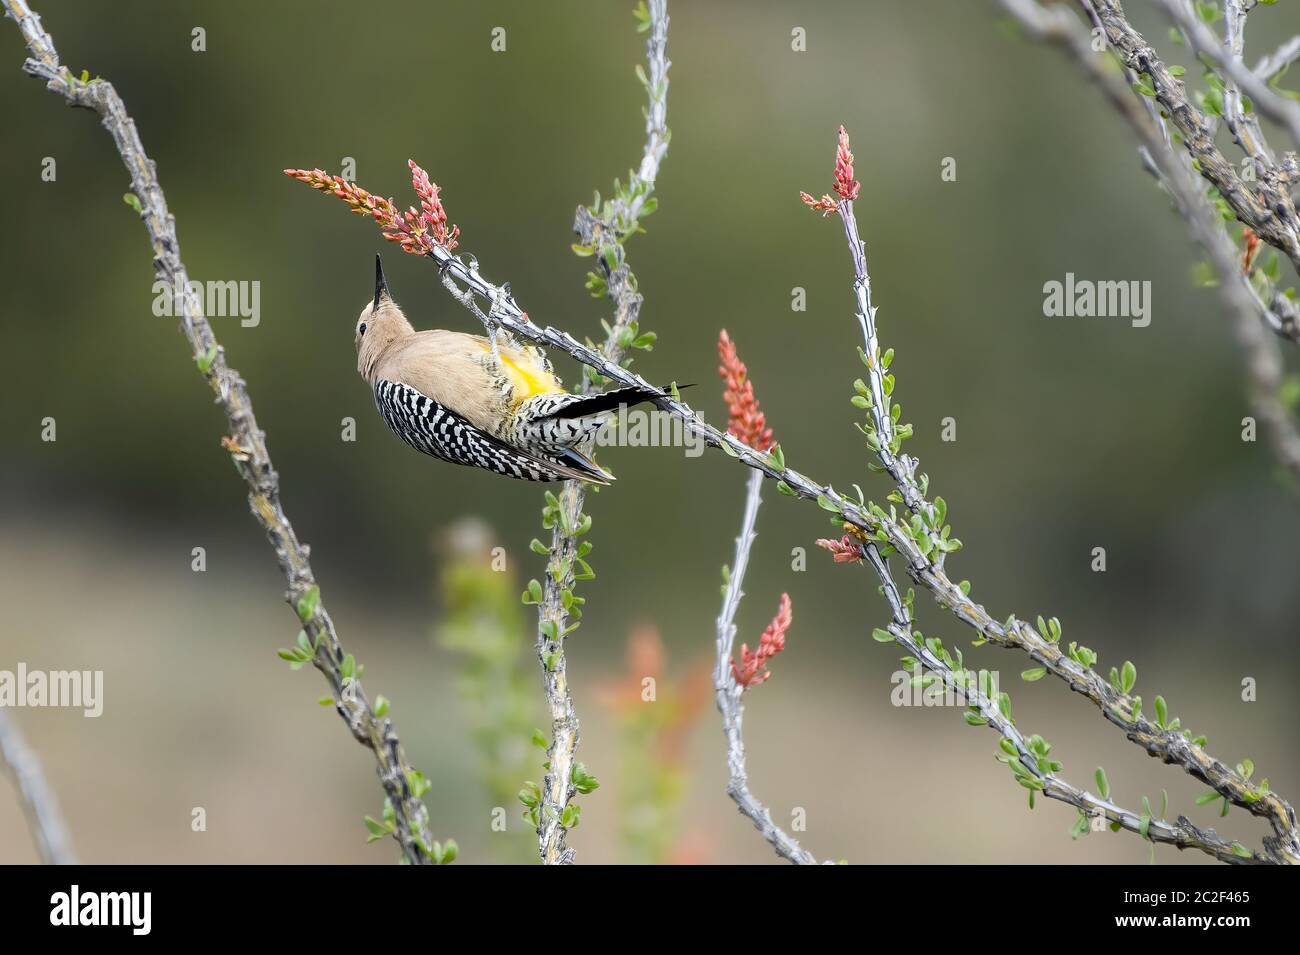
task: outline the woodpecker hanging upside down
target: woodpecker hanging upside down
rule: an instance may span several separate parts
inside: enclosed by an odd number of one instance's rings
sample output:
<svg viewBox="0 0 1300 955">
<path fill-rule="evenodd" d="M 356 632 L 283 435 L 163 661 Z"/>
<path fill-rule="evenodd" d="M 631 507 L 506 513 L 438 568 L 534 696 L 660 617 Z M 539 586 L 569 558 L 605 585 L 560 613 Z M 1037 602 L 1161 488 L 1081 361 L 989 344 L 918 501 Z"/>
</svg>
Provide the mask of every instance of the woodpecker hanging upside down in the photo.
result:
<svg viewBox="0 0 1300 955">
<path fill-rule="evenodd" d="M 580 480 L 607 485 L 615 479 L 591 460 L 583 449 L 620 405 L 634 405 L 663 395 L 657 391 L 634 386 L 586 396 L 565 392 L 540 349 L 499 343 L 496 348 L 485 337 L 438 329 L 415 331 L 391 296 L 377 254 L 374 299 L 359 315 L 356 327 L 358 370 L 372 388 L 380 415 L 400 438 L 417 450 L 452 463 L 477 467 L 517 479 L 536 481 Z"/>
</svg>

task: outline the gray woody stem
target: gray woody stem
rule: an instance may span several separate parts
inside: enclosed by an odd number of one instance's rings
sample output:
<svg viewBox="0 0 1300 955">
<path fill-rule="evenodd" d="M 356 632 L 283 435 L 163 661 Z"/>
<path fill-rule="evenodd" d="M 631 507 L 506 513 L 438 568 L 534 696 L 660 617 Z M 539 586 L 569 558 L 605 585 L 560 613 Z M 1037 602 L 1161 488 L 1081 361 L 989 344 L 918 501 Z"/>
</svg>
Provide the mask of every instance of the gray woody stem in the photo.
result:
<svg viewBox="0 0 1300 955">
<path fill-rule="evenodd" d="M 155 273 L 169 288 L 185 290 L 180 297 L 181 325 L 195 360 L 228 420 L 231 435 L 222 442 L 248 486 L 251 512 L 265 530 L 288 583 L 287 600 L 293 607 L 316 586 L 307 545 L 300 543 L 280 501 L 280 483 L 267 449 L 265 432 L 259 430 L 246 385 L 237 372 L 228 365 L 197 295 L 190 291 L 188 274 L 182 261 L 175 226 L 152 162 L 145 152 L 134 124 L 112 83 L 99 79 L 83 83 L 62 66 L 52 40 L 24 0 L 0 0 L 22 33 L 31 56 L 24 64 L 25 73 L 45 80 L 47 88 L 76 106 L 94 110 L 111 136 L 128 172 L 152 246 Z M 313 662 L 329 682 L 338 712 L 355 738 L 374 753 L 380 780 L 395 812 L 396 836 L 406 859 L 417 865 L 431 861 L 420 846 L 433 846 L 427 826 L 427 810 L 412 791 L 407 775 L 409 768 L 390 717 L 377 717 L 357 680 L 346 683 L 342 668 L 346 654 L 323 604 L 302 624 L 313 642 L 320 641 Z"/>
<path fill-rule="evenodd" d="M 1300 342 L 1300 315 L 1294 302 L 1257 268 L 1249 277 L 1236 265 L 1231 239 L 1223 235 L 1217 221 L 1202 224 L 1200 242 L 1211 241 L 1219 248 L 1210 256 L 1230 311 L 1238 321 L 1235 332 L 1244 354 L 1252 404 L 1257 417 L 1264 421 L 1277 459 L 1295 476 L 1300 479 L 1300 432 L 1280 393 L 1284 382 L 1284 367 L 1280 348 L 1252 326 L 1252 309 L 1277 336 Z M 1144 121 L 1142 110 L 1134 106 L 1134 96 L 1098 67 L 1095 54 L 1066 10 L 1047 11 L 1032 0 L 1004 0 L 1003 4 L 1037 36 L 1050 39 L 1069 51 L 1097 84 L 1137 136 L 1144 166 L 1158 179 L 1186 220 L 1192 208 L 1201 208 L 1200 217 L 1207 215 L 1189 164 L 1194 152 L 1183 153 L 1179 162 L 1158 111 L 1149 97 L 1137 96 L 1152 122 Z M 1291 173 L 1276 163 L 1253 114 L 1245 114 L 1240 98 L 1229 85 L 1225 98 L 1225 113 L 1229 128 L 1255 164 L 1259 181 L 1280 183 Z M 1245 15 L 1239 3 L 1229 0 L 1226 31 L 1230 48 L 1239 52 L 1243 41 Z M 1080 0 L 1092 23 L 1102 23 L 1091 0 Z M 1234 307 L 1243 290 L 1250 300 L 1250 309 Z M 1168 174 L 1161 165 L 1176 164 L 1178 171 Z M 1159 124 L 1161 136 L 1152 134 L 1151 122 Z M 1127 25 L 1120 32 L 1126 37 L 1136 36 Z M 1126 66 L 1131 81 L 1138 71 Z M 1252 279 L 1264 288 L 1262 296 Z"/>
<path fill-rule="evenodd" d="M 763 838 L 771 844 L 778 855 L 795 864 L 816 864 L 817 860 L 774 822 L 769 811 L 749 790 L 742 728 L 743 706 L 741 701 L 744 688 L 736 682 L 732 669 L 733 648 L 737 628 L 734 621 L 743 593 L 743 584 L 754 539 L 756 521 L 761 501 L 762 473 L 755 471 L 749 475 L 743 516 L 732 565 L 716 627 L 717 656 L 714 677 L 715 696 L 727 743 L 728 782 L 727 791 L 742 813 L 750 819 Z"/>
<path fill-rule="evenodd" d="M 1177 158 L 1129 91 L 1105 70 L 1079 21 L 1060 7 L 1045 8 L 1033 0 L 1002 0 L 1002 4 L 1034 34 L 1064 48 L 1095 82 L 1138 137 L 1145 159 L 1154 169 L 1218 274 L 1220 291 L 1234 321 L 1234 329 L 1246 355 L 1256 410 L 1268 422 L 1282 456 L 1293 469 L 1300 460 L 1295 451 L 1294 429 L 1276 395 L 1281 376 L 1281 359 L 1275 339 L 1266 333 L 1258 317 L 1266 309 L 1242 274 L 1234 247 L 1189 171 Z M 1081 668 L 1051 644 L 1043 646 L 1032 629 L 1018 621 L 1011 634 L 1033 658 L 1099 705 L 1108 719 L 1125 729 L 1129 738 L 1162 761 L 1178 764 L 1237 805 L 1269 820 L 1276 836 L 1264 840 L 1266 856 L 1274 862 L 1300 863 L 1300 837 L 1293 808 L 1273 792 L 1260 796 L 1247 781 L 1188 741 L 1175 739 L 1140 716 L 1133 721 L 1120 715 L 1134 712 L 1133 700 L 1110 687 L 1089 669 Z M 1131 47 L 1142 47 L 1144 42 L 1127 25 L 1114 19 L 1114 9 L 1107 36 L 1113 31 Z M 1155 70 L 1148 55 L 1127 58 L 1120 52 L 1121 59 L 1138 71 Z M 1054 651 L 1058 661 L 1048 664 Z"/>
<path fill-rule="evenodd" d="M 896 643 L 979 711 L 979 715 L 1013 746 L 1020 766 L 1028 775 L 1022 785 L 1042 792 L 1046 797 L 1071 804 L 1089 817 L 1102 816 L 1128 830 L 1141 834 L 1144 828 L 1142 816 L 1070 784 L 1050 769 L 1000 707 L 983 692 L 973 674 L 953 666 L 950 657 L 931 648 L 912 628 L 912 618 L 887 563 L 874 542 L 859 549 L 879 579 L 893 618 L 886 629 Z M 874 399 L 869 408 L 877 434 L 890 435 L 891 416 L 884 401 L 884 367 L 879 355 L 876 327 L 876 308 L 872 305 L 865 250 L 859 234 L 851 200 L 841 200 L 837 208 L 843 223 L 853 265 L 857 320 L 863 331 L 869 388 Z M 1212 830 L 1201 830 L 1182 816 L 1173 824 L 1157 819 L 1147 820 L 1145 836 L 1153 841 L 1200 850 L 1228 863 L 1259 861 L 1242 845 L 1224 840 Z M 1074 686 L 1064 663 L 1080 666 L 1027 625 L 1012 619 L 1010 631 L 1015 639 L 1000 641 L 983 631 L 987 639 L 1004 646 L 1018 646 Z M 916 459 L 891 454 L 887 440 L 882 440 L 878 454 L 882 467 L 895 479 L 901 498 L 913 513 L 924 515 L 935 513 L 914 479 Z M 1048 651 L 1055 650 L 1055 661 L 1049 665 L 1037 645 Z M 933 517 L 925 523 L 939 530 Z M 936 560 L 934 574 L 943 575 Z"/>
<path fill-rule="evenodd" d="M 579 725 L 567 680 L 567 665 L 562 643 L 569 616 L 562 602 L 562 591 L 573 588 L 578 544 L 577 529 L 582 519 L 586 490 L 580 481 L 567 481 L 558 498 L 563 517 L 555 525 L 539 618 L 537 650 L 543 673 L 545 694 L 552 725 L 552 743 L 548 750 L 550 768 L 543 781 L 538 835 L 540 856 L 545 864 L 572 864 L 576 850 L 566 847 L 562 815 L 575 791 L 571 778 L 579 739 Z M 666 57 L 668 21 L 666 0 L 649 0 L 650 34 L 646 46 L 647 78 L 646 142 L 638 172 L 627 185 L 632 199 L 625 203 L 617 198 L 608 200 L 599 214 L 579 206 L 574 225 L 580 244 L 595 249 L 594 258 L 606 279 L 607 297 L 614 302 L 614 319 L 599 353 L 605 361 L 617 365 L 622 361 L 627 348 L 621 343 L 626 329 L 638 319 L 642 298 L 622 254 L 623 229 L 634 225 L 651 193 L 669 143 L 666 121 L 667 72 L 670 64 Z M 585 375 L 578 389 L 583 394 L 593 391 L 593 383 Z M 554 623 L 554 639 L 543 632 L 542 626 Z M 555 566 L 568 569 L 559 578 L 549 570 Z"/>
<path fill-rule="evenodd" d="M 1102 817 L 1128 831 L 1141 834 L 1144 822 L 1143 817 L 1106 799 L 1076 787 L 1042 766 L 1026 739 L 995 702 L 980 690 L 972 672 L 956 669 L 929 648 L 911 629 L 911 620 L 890 570 L 874 543 L 862 546 L 862 554 L 880 579 L 884 595 L 891 608 L 892 618 L 887 630 L 897 643 L 970 706 L 978 710 L 986 725 L 1011 742 L 1020 766 L 1034 782 L 1031 786 L 1049 798 L 1070 804 L 1090 818 Z M 1146 820 L 1146 837 L 1154 842 L 1172 845 L 1180 849 L 1195 848 L 1228 863 L 1259 862 L 1237 844 L 1224 840 L 1212 829 L 1200 829 L 1181 815 L 1175 823 L 1154 819 Z"/>
<path fill-rule="evenodd" d="M 937 601 L 991 643 L 1021 650 L 1093 702 L 1108 720 L 1125 730 L 1131 740 L 1162 761 L 1178 765 L 1242 808 L 1269 819 L 1286 846 L 1294 845 L 1296 834 L 1294 810 L 1274 792 L 1258 799 L 1249 782 L 1178 733 L 1159 728 L 1139 715 L 1135 721 L 1121 715 L 1133 712 L 1136 700 L 1112 688 L 1098 673 L 1075 662 L 1026 623 L 1011 617 L 1005 626 L 967 596 L 936 563 L 922 554 L 906 529 L 896 521 L 870 513 L 864 503 L 845 497 L 830 486 L 821 484 L 706 423 L 700 415 L 679 399 L 666 395 L 654 404 L 680 419 L 693 434 L 768 477 L 782 482 L 793 497 L 816 502 L 837 512 L 848 524 L 895 547 L 907 562 L 908 576 L 931 592 Z M 527 341 L 561 351 L 624 386 L 652 387 L 644 378 L 614 363 L 559 329 L 534 325 L 510 295 L 499 298 L 497 315 L 500 325 Z M 503 291 L 483 278 L 474 262 L 468 264 L 437 246 L 429 256 L 473 294 L 490 302 Z"/>
<path fill-rule="evenodd" d="M 44 777 L 38 759 L 26 743 L 7 710 L 0 707 L 0 761 L 14 779 L 30 829 L 43 862 L 47 864 L 73 864 L 77 862 L 66 827 L 54 795 Z"/>
<path fill-rule="evenodd" d="M 1264 841 L 1266 849 L 1276 861 L 1300 861 L 1300 843 L 1294 809 L 1276 793 L 1261 793 L 1243 777 L 1179 733 L 1156 726 L 1139 712 L 1135 698 L 1114 688 L 1095 671 L 1076 662 L 1027 623 L 1011 616 L 1004 625 L 973 601 L 946 574 L 941 566 L 921 552 L 906 527 L 882 512 L 871 512 L 864 501 L 848 498 L 789 467 L 769 454 L 756 452 L 731 435 L 717 430 L 677 397 L 665 395 L 655 401 L 656 406 L 682 420 L 692 433 L 766 476 L 782 482 L 783 491 L 796 498 L 815 501 L 869 537 L 894 547 L 906 562 L 908 577 L 931 592 L 938 602 L 992 644 L 1021 651 L 1094 703 L 1108 721 L 1124 730 L 1129 739 L 1163 762 L 1174 764 L 1211 787 L 1230 802 L 1270 821 L 1277 839 Z M 496 303 L 497 324 L 529 342 L 563 352 L 623 386 L 652 387 L 645 379 L 613 362 L 558 328 L 534 325 L 509 293 L 485 279 L 473 261 L 466 263 L 438 246 L 428 254 L 447 277 L 466 287 L 463 295 Z M 1244 283 L 1223 283 L 1237 295 L 1246 295 Z M 1026 4 L 1020 0 L 1002 0 L 1014 12 Z M 1058 16 L 1069 15 L 1055 6 Z M 1251 334 L 1243 326 L 1240 335 Z"/>
<path fill-rule="evenodd" d="M 1265 242 L 1284 253 L 1300 272 L 1300 224 L 1289 184 L 1300 175 L 1294 154 L 1286 154 L 1280 162 L 1272 162 L 1255 125 L 1249 132 L 1238 126 L 1243 146 L 1256 162 L 1254 189 L 1243 180 L 1236 167 L 1223 154 L 1214 141 L 1215 125 L 1189 101 L 1183 81 L 1174 76 L 1146 40 L 1130 25 L 1118 0 L 1080 0 L 1082 6 L 1097 19 L 1108 43 L 1125 67 L 1148 79 L 1156 99 L 1182 137 L 1187 152 L 1195 160 L 1200 174 L 1216 188 L 1240 221 L 1249 227 Z M 1259 80 L 1220 46 L 1205 28 L 1189 30 L 1190 40 L 1197 51 L 1220 61 L 1229 80 L 1254 98 Z M 1267 105 L 1256 98 L 1256 108 L 1268 115 L 1285 116 L 1292 131 L 1297 132 L 1290 124 L 1300 106 L 1285 101 L 1268 89 Z M 1274 332 L 1300 342 L 1300 326 L 1289 303 L 1276 303 L 1285 320 L 1273 324 Z M 1034 0 L 1002 3 L 1024 22 L 1025 16 L 1033 16 Z M 1059 10 L 1049 15 L 1055 30 L 1061 29 L 1067 11 Z M 1275 100 L 1287 104 L 1274 109 Z M 1178 9 L 1171 4 L 1168 8 L 1177 15 Z"/>
</svg>

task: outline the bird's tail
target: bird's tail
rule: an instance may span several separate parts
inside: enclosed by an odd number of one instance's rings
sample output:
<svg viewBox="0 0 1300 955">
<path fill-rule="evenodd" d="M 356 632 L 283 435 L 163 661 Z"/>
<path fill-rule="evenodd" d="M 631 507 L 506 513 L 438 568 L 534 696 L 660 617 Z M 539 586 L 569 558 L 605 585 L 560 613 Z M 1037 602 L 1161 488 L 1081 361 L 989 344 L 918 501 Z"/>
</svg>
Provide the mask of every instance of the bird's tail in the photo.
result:
<svg viewBox="0 0 1300 955">
<path fill-rule="evenodd" d="M 564 401 L 561 405 L 535 418 L 536 421 L 556 419 L 572 419 L 585 418 L 616 410 L 623 405 L 632 406 L 662 397 L 666 392 L 657 389 L 632 386 L 589 395 L 567 395 L 571 400 Z"/>
<path fill-rule="evenodd" d="M 614 477 L 598 465 L 590 457 L 570 447 L 557 454 L 552 455 L 550 459 L 558 466 L 557 470 L 569 477 L 600 485 L 608 485 L 614 482 Z"/>
<path fill-rule="evenodd" d="M 519 408 L 509 438 L 515 446 L 528 448 L 552 459 L 558 459 L 584 473 L 584 479 L 599 481 L 613 479 L 577 451 L 592 441 L 620 407 L 635 405 L 664 397 L 666 392 L 655 388 L 635 386 L 591 395 L 580 395 L 569 393 L 546 393 L 529 399 Z M 566 454 L 579 455 L 577 460 L 567 460 Z"/>
</svg>

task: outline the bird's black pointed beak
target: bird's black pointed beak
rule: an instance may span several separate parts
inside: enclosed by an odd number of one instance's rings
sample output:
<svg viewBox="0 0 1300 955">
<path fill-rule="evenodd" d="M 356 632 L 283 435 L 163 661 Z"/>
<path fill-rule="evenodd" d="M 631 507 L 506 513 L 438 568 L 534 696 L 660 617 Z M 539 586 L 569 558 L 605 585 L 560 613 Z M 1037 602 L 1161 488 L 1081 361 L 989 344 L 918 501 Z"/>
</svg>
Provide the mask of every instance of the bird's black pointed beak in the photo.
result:
<svg viewBox="0 0 1300 955">
<path fill-rule="evenodd" d="M 381 258 L 377 252 L 375 259 L 375 290 L 372 310 L 378 310 L 382 298 L 391 298 L 382 267 Z"/>
</svg>

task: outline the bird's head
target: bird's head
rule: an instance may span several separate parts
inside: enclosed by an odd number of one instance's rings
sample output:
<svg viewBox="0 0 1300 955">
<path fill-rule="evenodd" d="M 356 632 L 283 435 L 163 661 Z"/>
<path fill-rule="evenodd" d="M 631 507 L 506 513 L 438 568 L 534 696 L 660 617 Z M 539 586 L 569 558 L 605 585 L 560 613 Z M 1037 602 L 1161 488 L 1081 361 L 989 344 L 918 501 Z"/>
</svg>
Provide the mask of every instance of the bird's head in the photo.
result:
<svg viewBox="0 0 1300 955">
<path fill-rule="evenodd" d="M 382 268 L 380 256 L 376 253 L 375 264 L 375 285 L 373 299 L 360 313 L 355 330 L 355 345 L 358 357 L 358 370 L 365 378 L 370 378 L 382 353 L 397 339 L 413 333 L 413 328 L 391 296 Z"/>
</svg>

